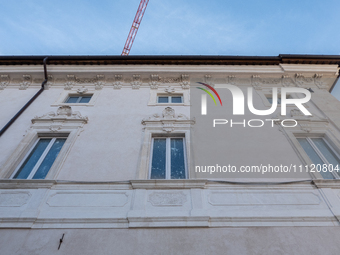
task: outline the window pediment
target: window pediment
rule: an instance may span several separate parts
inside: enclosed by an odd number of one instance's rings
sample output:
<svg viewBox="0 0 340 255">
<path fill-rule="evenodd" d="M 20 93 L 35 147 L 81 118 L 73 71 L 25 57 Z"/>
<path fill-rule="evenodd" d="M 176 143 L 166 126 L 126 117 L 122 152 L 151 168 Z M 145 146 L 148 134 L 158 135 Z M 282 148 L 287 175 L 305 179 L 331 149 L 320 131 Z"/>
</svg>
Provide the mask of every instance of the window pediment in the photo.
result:
<svg viewBox="0 0 340 255">
<path fill-rule="evenodd" d="M 79 113 L 81 112 L 75 111 L 73 112 L 71 107 L 69 106 L 62 106 L 57 109 L 57 113 L 52 111 L 47 113 L 41 116 L 40 117 L 36 116 L 32 119 L 32 123 L 34 124 L 40 122 L 62 121 L 79 122 L 86 123 L 88 122 L 88 118 L 87 116 L 83 116 Z"/>
<path fill-rule="evenodd" d="M 182 114 L 176 114 L 174 109 L 170 107 L 166 107 L 161 114 L 156 113 L 149 117 L 142 120 L 142 124 L 146 126 L 147 128 L 154 127 L 158 127 L 167 132 L 171 132 L 175 130 L 177 128 L 190 127 L 190 125 L 195 124 L 195 120 L 190 120 L 186 115 Z"/>
</svg>

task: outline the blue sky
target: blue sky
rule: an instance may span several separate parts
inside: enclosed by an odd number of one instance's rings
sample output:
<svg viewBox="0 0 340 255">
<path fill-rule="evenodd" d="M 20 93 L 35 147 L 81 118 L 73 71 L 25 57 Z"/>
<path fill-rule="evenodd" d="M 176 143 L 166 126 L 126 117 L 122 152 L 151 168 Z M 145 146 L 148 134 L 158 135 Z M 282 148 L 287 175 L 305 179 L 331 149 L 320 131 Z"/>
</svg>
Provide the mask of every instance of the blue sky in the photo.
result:
<svg viewBox="0 0 340 255">
<path fill-rule="evenodd" d="M 277 56 L 279 54 L 323 54 L 340 55 L 339 15 L 340 11 L 340 0 L 308 0 L 246 0 L 240 1 L 232 0 L 174 0 L 168 1 L 162 0 L 150 0 L 140 28 L 130 54 L 135 55 L 257 55 Z M 140 0 L 71 0 L 29 0 L 0 0 L 1 4 L 0 13 L 0 55 L 120 55 L 124 45 Z M 340 97 L 340 85 L 336 86 L 335 92 Z"/>
</svg>

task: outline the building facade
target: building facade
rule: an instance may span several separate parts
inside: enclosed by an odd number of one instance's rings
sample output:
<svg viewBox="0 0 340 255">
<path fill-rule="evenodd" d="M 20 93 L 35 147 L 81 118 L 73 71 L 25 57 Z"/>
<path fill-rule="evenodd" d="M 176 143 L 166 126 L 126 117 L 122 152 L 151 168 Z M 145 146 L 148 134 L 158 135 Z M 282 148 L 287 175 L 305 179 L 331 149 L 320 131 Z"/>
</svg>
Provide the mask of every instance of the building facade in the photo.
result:
<svg viewBox="0 0 340 255">
<path fill-rule="evenodd" d="M 281 55 L 277 57 L 155 56 L 78 56 L 52 56 L 47 58 L 44 77 L 43 57 L 0 57 L 0 127 L 4 127 L 44 84 L 42 91 L 34 100 L 0 136 L 0 254 L 259 254 L 338 254 L 340 229 L 340 176 L 337 171 L 340 164 L 340 102 L 330 94 L 339 76 L 340 56 Z M 246 94 L 251 87 L 254 109 L 269 110 L 275 100 L 272 88 L 278 89 L 278 107 L 272 114 L 255 117 L 246 109 L 244 116 L 234 117 L 232 110 L 217 118 L 224 123 L 212 130 L 212 122 L 202 120 L 200 102 L 202 91 L 197 89 L 203 82 L 220 92 L 223 86 L 235 86 Z M 286 115 L 282 115 L 283 91 L 300 87 L 310 92 L 312 98 L 302 105 L 312 115 L 305 115 L 297 105 L 287 105 Z M 258 176 L 250 172 L 241 176 L 217 168 L 221 158 L 237 169 L 261 167 L 262 173 Z M 263 165 L 288 167 L 299 170 L 278 177 L 269 171 L 263 174 Z M 233 100 L 228 92 L 220 102 L 232 109 Z M 301 93 L 287 92 L 286 99 L 302 99 Z M 212 99 L 208 96 L 208 115 L 215 109 Z M 207 158 L 215 168 L 203 166 L 202 157 Z M 213 149 L 204 135 L 208 135 L 214 142 Z M 234 127 L 229 123 L 233 121 L 241 124 Z M 217 132 L 223 128 L 223 135 Z"/>
</svg>

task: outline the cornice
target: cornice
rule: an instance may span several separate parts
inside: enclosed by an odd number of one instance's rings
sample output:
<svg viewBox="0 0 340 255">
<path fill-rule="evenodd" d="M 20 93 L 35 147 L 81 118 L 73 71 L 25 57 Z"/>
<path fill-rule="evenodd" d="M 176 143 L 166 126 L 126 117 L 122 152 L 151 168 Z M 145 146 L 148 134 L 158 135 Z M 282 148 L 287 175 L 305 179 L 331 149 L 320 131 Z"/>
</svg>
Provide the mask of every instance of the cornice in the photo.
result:
<svg viewBox="0 0 340 255">
<path fill-rule="evenodd" d="M 197 81 L 209 83 L 213 86 L 216 84 L 230 84 L 240 86 L 254 86 L 255 90 L 267 87 L 286 87 L 293 86 L 311 88 L 315 88 L 329 90 L 332 86 L 337 77 L 338 66 L 324 66 L 318 69 L 318 66 L 312 65 L 310 69 L 301 65 L 290 69 L 286 66 L 277 66 L 268 68 L 261 66 L 252 66 L 228 67 L 224 70 L 218 69 L 216 70 L 215 66 L 203 67 L 192 69 L 194 67 L 179 69 L 172 66 L 163 67 L 160 69 L 144 68 L 144 72 L 132 67 L 119 69 L 108 69 L 105 71 L 97 68 L 91 69 L 88 67 L 78 67 L 77 71 L 70 69 L 66 69 L 57 71 L 48 69 L 48 81 L 44 89 L 57 88 L 64 88 L 65 90 L 76 89 L 90 89 L 99 90 L 105 87 L 112 87 L 116 89 L 127 87 L 137 90 L 144 87 L 154 89 L 161 87 L 175 86 L 184 89 L 189 89 L 191 85 Z M 43 78 L 41 70 L 34 72 L 28 72 L 19 71 L 10 73 L 0 67 L 0 90 L 7 88 L 23 90 L 40 87 Z"/>
</svg>

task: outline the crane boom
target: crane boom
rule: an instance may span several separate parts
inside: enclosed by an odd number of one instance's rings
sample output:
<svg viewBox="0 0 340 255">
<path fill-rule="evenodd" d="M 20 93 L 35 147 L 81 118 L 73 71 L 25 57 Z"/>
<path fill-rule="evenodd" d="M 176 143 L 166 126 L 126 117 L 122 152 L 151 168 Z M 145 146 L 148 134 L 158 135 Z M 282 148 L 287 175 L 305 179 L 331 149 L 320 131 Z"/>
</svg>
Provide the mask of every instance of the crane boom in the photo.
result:
<svg viewBox="0 0 340 255">
<path fill-rule="evenodd" d="M 141 0 L 136 14 L 132 25 L 128 36 L 123 50 L 121 56 L 125 55 L 125 56 L 129 55 L 129 53 L 130 51 L 135 38 L 139 27 L 141 22 L 149 0 Z"/>
</svg>

